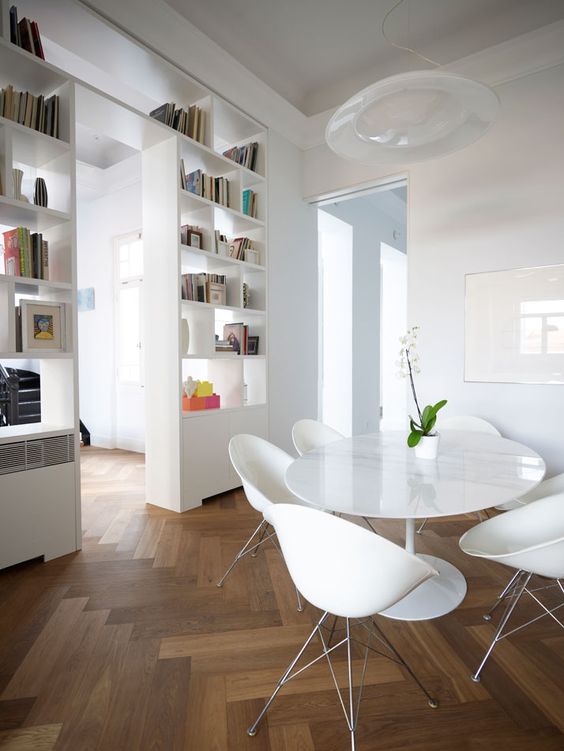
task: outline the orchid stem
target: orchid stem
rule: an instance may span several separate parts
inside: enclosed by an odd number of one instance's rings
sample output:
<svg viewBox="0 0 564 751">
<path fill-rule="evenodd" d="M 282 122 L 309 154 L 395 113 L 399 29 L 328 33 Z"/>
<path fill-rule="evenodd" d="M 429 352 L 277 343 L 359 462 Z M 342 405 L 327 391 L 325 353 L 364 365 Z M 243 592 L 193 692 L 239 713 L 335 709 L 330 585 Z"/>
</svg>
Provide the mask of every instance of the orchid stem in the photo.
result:
<svg viewBox="0 0 564 751">
<path fill-rule="evenodd" d="M 420 422 L 422 428 L 422 414 L 419 405 L 414 384 L 412 368 L 410 358 L 410 353 L 409 348 L 406 348 L 406 358 L 408 366 L 410 383 L 413 397 L 418 414 Z"/>
</svg>

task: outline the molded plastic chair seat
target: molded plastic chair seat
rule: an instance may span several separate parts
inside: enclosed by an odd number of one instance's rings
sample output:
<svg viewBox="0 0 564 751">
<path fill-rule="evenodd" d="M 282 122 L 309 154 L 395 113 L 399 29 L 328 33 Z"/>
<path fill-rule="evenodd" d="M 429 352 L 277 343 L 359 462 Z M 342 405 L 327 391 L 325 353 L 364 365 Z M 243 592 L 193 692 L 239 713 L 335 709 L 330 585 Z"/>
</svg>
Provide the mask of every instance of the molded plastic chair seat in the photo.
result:
<svg viewBox="0 0 564 751">
<path fill-rule="evenodd" d="M 294 424 L 292 431 L 292 436 L 294 445 L 299 454 L 302 455 L 307 452 L 344 438 L 344 435 L 338 431 L 323 423 L 312 419 L 302 419 Z"/>
<path fill-rule="evenodd" d="M 229 455 L 234 468 L 241 479 L 247 499 L 256 511 L 262 514 L 271 506 L 279 503 L 299 505 L 303 502 L 291 492 L 285 482 L 285 471 L 293 459 L 290 455 L 262 438 L 249 434 L 240 434 L 233 437 L 229 444 Z M 269 540 L 274 543 L 275 533 L 269 533 L 268 522 L 263 518 L 259 525 L 218 582 L 216 586 L 221 587 L 227 577 L 242 557 L 250 553 L 255 558 L 260 546 Z M 297 592 L 298 610 L 302 610 L 301 600 Z"/>
<path fill-rule="evenodd" d="M 291 576 L 298 590 L 313 604 L 324 612 L 300 651 L 278 682 L 270 698 L 247 734 L 256 735 L 258 725 L 281 688 L 290 680 L 319 660 L 327 659 L 351 735 L 351 748 L 355 749 L 355 736 L 364 672 L 361 677 L 355 707 L 352 646 L 355 642 L 365 648 L 365 668 L 369 649 L 388 657 L 405 668 L 423 691 L 431 707 L 438 706 L 407 664 L 387 639 L 372 617 L 374 613 L 386 610 L 437 573 L 427 562 L 402 548 L 352 523 L 312 508 L 277 504 L 269 507 L 264 515 L 275 529 Z M 343 698 L 336 680 L 330 654 L 341 645 L 346 645 L 348 664 L 348 700 Z M 321 642 L 323 652 L 298 670 L 297 664 L 316 634 Z M 338 643 L 332 644 L 336 629 L 337 616 L 345 619 L 345 635 Z M 327 620 L 332 614 L 334 618 L 332 629 L 328 629 Z M 361 631 L 361 639 L 354 637 L 353 626 Z M 371 646 L 371 638 L 376 638 L 376 649 Z M 359 619 L 355 625 L 350 622 Z"/>
<path fill-rule="evenodd" d="M 559 493 L 564 492 L 564 473 L 554 476 L 543 481 L 536 487 L 527 493 L 505 504 L 496 507 L 496 509 L 506 511 L 526 505 L 545 497 Z"/>
<path fill-rule="evenodd" d="M 564 624 L 554 614 L 564 603 L 550 609 L 540 600 L 540 591 L 557 586 L 564 596 L 564 586 L 560 580 L 564 577 L 564 491 L 536 501 L 485 521 L 465 533 L 460 540 L 460 547 L 467 554 L 503 563 L 517 570 L 489 612 L 483 618 L 491 621 L 491 614 L 502 601 L 507 600 L 507 605 L 493 640 L 476 672 L 472 677 L 477 681 L 486 662 L 498 641 L 510 635 L 513 631 L 503 632 L 522 594 L 527 593 L 543 610 L 541 615 L 518 627 L 518 630 L 547 614 L 564 629 Z M 553 584 L 531 590 L 528 585 L 533 574 L 556 580 Z"/>
</svg>

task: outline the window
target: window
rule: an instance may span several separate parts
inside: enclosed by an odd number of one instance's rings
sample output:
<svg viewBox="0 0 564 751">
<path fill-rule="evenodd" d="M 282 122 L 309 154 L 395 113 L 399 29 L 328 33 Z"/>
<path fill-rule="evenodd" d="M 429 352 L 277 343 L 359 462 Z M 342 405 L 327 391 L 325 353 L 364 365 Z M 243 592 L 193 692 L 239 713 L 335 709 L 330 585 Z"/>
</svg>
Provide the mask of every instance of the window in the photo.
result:
<svg viewBox="0 0 564 751">
<path fill-rule="evenodd" d="M 143 387 L 143 341 L 142 318 L 143 282 L 143 248 L 141 234 L 137 233 L 119 237 L 115 241 L 116 271 L 116 342 L 117 379 L 118 384 Z"/>
<path fill-rule="evenodd" d="M 520 349 L 522 354 L 564 354 L 564 300 L 539 300 L 537 301 L 522 301 L 520 307 L 521 338 Z"/>
</svg>

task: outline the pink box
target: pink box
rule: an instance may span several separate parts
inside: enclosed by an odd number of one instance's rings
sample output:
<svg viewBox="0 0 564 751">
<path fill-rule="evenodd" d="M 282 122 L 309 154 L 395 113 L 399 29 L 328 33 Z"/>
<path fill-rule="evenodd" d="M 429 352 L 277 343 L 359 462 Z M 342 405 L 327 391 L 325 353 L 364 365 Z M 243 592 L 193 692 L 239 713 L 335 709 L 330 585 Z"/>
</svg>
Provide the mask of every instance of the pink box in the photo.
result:
<svg viewBox="0 0 564 751">
<path fill-rule="evenodd" d="M 216 394 L 212 394 L 214 395 L 204 397 L 205 399 L 205 409 L 216 409 L 220 408 L 220 395 Z"/>
</svg>

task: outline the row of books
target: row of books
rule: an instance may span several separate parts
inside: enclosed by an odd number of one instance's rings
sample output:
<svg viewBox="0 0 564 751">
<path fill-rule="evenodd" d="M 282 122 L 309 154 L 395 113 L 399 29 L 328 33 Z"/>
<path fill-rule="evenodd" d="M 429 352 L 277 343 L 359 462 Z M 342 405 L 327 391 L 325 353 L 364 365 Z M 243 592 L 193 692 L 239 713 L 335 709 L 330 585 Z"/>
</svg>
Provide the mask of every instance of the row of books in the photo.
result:
<svg viewBox="0 0 564 751">
<path fill-rule="evenodd" d="M 242 213 L 251 217 L 256 218 L 257 204 L 257 193 L 249 189 L 244 189 L 242 195 Z"/>
<path fill-rule="evenodd" d="M 3 117 L 53 137 L 59 138 L 59 95 L 53 95 L 46 99 L 43 95 L 35 96 L 28 92 L 21 92 L 14 89 L 12 85 L 8 85 L 0 91 L 0 113 Z"/>
<path fill-rule="evenodd" d="M 174 102 L 164 104 L 153 110 L 149 113 L 151 117 L 189 137 L 203 144 L 205 140 L 206 111 L 196 105 L 189 106 L 188 112 L 182 108 L 177 109 Z"/>
<path fill-rule="evenodd" d="M 182 274 L 181 296 L 183 300 L 188 300 L 202 302 L 206 303 L 211 302 L 218 302 L 214 298 L 213 294 L 215 287 L 213 286 L 223 287 L 223 294 L 225 291 L 225 285 L 226 279 L 225 275 L 200 273 L 194 274 L 192 273 Z"/>
<path fill-rule="evenodd" d="M 256 165 L 258 150 L 258 142 L 253 142 L 243 146 L 233 147 L 222 153 L 226 157 L 238 164 L 251 170 L 256 172 Z"/>
<path fill-rule="evenodd" d="M 181 187 L 189 192 L 224 206 L 229 207 L 230 203 L 229 188 L 229 180 L 224 177 L 215 177 L 205 174 L 199 169 L 191 173 L 185 175 L 183 181 L 182 176 L 184 173 L 183 160 L 181 160 Z"/>
<path fill-rule="evenodd" d="M 43 239 L 42 233 L 31 233 L 29 229 L 24 227 L 17 227 L 3 233 L 4 237 L 4 260 L 5 274 L 12 276 L 17 276 L 48 280 L 49 274 L 48 242 Z"/>
<path fill-rule="evenodd" d="M 245 260 L 245 250 L 249 249 L 253 249 L 253 243 L 249 238 L 245 237 L 238 237 L 233 239 L 230 243 L 230 256 L 235 259 L 240 260 Z"/>
<path fill-rule="evenodd" d="M 35 21 L 31 21 L 25 17 L 18 22 L 18 14 L 16 6 L 11 6 L 9 11 L 10 25 L 10 40 L 11 42 L 44 60 L 45 58 L 38 25 Z"/>
</svg>

